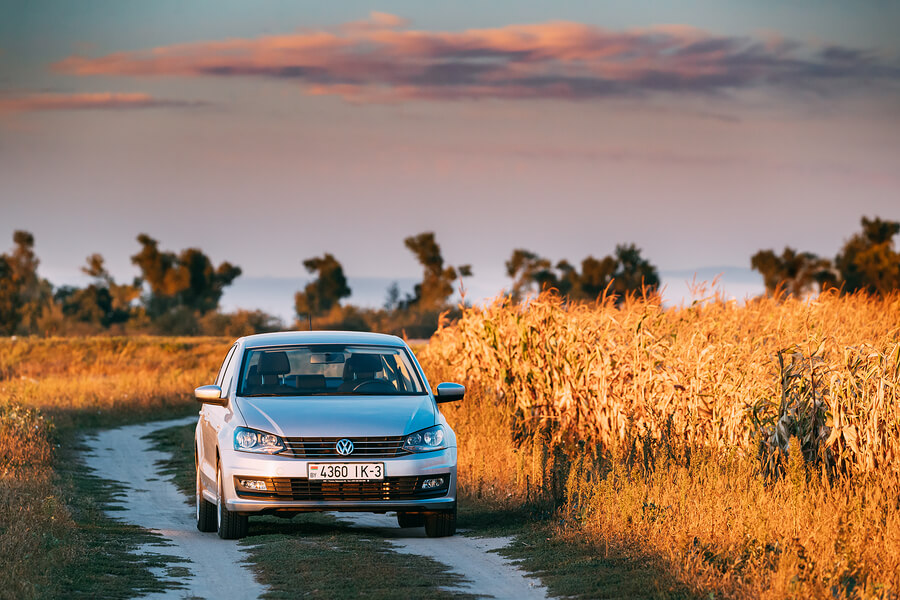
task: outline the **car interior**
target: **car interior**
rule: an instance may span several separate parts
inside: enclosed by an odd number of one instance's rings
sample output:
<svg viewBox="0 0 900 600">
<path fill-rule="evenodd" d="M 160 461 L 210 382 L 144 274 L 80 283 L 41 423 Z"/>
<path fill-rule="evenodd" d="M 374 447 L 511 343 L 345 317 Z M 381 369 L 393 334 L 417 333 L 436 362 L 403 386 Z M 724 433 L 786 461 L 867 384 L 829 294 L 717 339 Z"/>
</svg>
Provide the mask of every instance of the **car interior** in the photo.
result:
<svg viewBox="0 0 900 600">
<path fill-rule="evenodd" d="M 401 372 L 396 356 L 367 352 L 291 352 L 280 349 L 250 351 L 246 373 L 241 384 L 241 396 L 262 396 L 271 395 L 284 396 L 373 394 L 377 395 L 419 393 Z"/>
</svg>

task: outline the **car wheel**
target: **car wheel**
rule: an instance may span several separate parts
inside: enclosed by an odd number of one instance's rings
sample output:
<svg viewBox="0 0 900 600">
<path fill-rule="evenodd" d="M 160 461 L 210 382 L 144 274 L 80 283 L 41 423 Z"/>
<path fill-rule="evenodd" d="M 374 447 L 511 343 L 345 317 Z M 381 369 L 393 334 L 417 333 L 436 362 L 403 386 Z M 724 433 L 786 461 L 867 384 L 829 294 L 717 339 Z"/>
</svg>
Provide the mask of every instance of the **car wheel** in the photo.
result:
<svg viewBox="0 0 900 600">
<path fill-rule="evenodd" d="M 399 527 L 403 528 L 422 527 L 425 523 L 425 516 L 421 514 L 398 512 L 397 515 L 397 519 Z"/>
<path fill-rule="evenodd" d="M 424 524 L 427 537 L 444 537 L 454 535 L 456 530 L 457 510 L 455 503 L 453 508 L 449 510 L 426 515 Z"/>
<path fill-rule="evenodd" d="M 216 508 L 217 522 L 217 531 L 220 538 L 225 539 L 239 539 L 247 535 L 248 527 L 248 517 L 228 510 L 225 505 L 224 496 L 223 477 L 221 467 L 217 468 L 217 504 Z"/>
<path fill-rule="evenodd" d="M 203 497 L 202 490 L 202 483 L 199 466 L 199 464 L 196 469 L 196 496 L 195 500 L 196 508 L 196 517 L 197 529 L 202 532 L 213 532 L 217 530 L 216 505 L 208 501 Z"/>
</svg>

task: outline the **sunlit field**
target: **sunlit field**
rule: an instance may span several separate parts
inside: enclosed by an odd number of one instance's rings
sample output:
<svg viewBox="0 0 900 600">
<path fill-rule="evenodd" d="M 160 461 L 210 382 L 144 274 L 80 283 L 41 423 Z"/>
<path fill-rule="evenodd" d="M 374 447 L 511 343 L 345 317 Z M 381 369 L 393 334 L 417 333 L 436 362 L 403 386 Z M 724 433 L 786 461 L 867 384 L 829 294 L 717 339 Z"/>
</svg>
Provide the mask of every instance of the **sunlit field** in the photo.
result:
<svg viewBox="0 0 900 600">
<path fill-rule="evenodd" d="M 69 508 L 71 491 L 54 471 L 62 457 L 54 444 L 63 441 L 71 445 L 79 432 L 91 427 L 184 414 L 196 404 L 191 392 L 196 385 L 212 380 L 230 341 L 216 338 L 99 338 L 0 339 L 0 555 L 3 567 L 0 571 L 0 597 L 43 598 L 65 594 L 60 577 L 64 569 L 91 559 L 83 538 L 91 532 L 79 531 Z"/>
<path fill-rule="evenodd" d="M 558 536 L 590 539 L 599 555 L 623 553 L 650 561 L 702 596 L 726 597 L 893 597 L 900 588 L 900 339 L 900 296 L 883 299 L 825 294 L 813 301 L 758 299 L 744 306 L 717 301 L 664 311 L 654 299 L 566 306 L 560 299 L 544 294 L 523 308 L 503 302 L 465 311 L 460 321 L 439 331 L 420 355 L 432 379 L 465 381 L 472 390 L 463 404 L 445 409 L 461 439 L 460 480 L 467 495 L 503 506 L 533 506 L 537 512 L 554 511 Z"/>
<path fill-rule="evenodd" d="M 470 390 L 462 403 L 442 406 L 460 439 L 460 485 L 464 504 L 515 511 L 552 524 L 556 540 L 588 540 L 597 556 L 626 556 L 651 566 L 701 597 L 890 597 L 900 591 L 900 397 L 900 297 L 823 296 L 813 301 L 760 299 L 743 305 L 715 301 L 664 311 L 654 299 L 569 305 L 545 294 L 523 307 L 503 303 L 465 310 L 460 320 L 441 329 L 418 353 L 432 384 L 447 380 L 465 382 Z M 223 338 L 94 338 L 0 340 L 0 556 L 4 556 L 0 590 L 25 599 L 62 593 L 52 574 L 62 566 L 86 560 L 66 495 L 55 474 L 60 452 L 54 444 L 88 428 L 189 413 L 195 406 L 191 389 L 212 379 L 231 341 Z"/>
</svg>

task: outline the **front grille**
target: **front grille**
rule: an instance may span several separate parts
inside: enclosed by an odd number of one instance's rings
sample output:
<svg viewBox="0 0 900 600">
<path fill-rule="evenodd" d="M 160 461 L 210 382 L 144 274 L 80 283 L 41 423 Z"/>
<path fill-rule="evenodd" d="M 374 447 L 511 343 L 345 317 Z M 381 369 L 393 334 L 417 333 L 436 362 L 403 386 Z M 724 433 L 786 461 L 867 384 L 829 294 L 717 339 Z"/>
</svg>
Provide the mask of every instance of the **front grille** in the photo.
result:
<svg viewBox="0 0 900 600">
<path fill-rule="evenodd" d="M 403 448 L 405 436 L 397 437 L 368 437 L 346 438 L 353 442 L 354 450 L 348 457 L 381 458 L 389 458 L 411 454 Z M 331 458 L 344 456 L 337 453 L 335 446 L 338 441 L 345 438 L 335 437 L 301 437 L 299 438 L 284 438 L 288 451 L 287 455 L 291 455 L 296 458 Z"/>
<path fill-rule="evenodd" d="M 252 492 L 236 489 L 239 497 L 263 499 L 328 501 L 332 500 L 347 501 L 410 500 L 439 497 L 447 494 L 450 477 L 449 474 L 444 474 L 445 485 L 437 489 L 421 490 L 421 484 L 427 478 L 433 478 L 435 475 L 422 476 L 388 477 L 381 481 L 312 481 L 306 478 L 265 478 L 266 486 L 273 491 L 263 492 Z"/>
</svg>

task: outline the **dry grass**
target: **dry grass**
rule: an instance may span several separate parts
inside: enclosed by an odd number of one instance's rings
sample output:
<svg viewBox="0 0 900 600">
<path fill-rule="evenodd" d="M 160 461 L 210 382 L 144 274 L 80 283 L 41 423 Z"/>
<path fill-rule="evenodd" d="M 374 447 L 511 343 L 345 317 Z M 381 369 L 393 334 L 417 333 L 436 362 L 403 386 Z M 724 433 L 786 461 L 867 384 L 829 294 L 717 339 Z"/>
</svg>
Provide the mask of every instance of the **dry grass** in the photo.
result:
<svg viewBox="0 0 900 600">
<path fill-rule="evenodd" d="M 601 553 L 633 553 L 654 562 L 698 593 L 729 597 L 891 597 L 900 591 L 900 339 L 900 296 L 882 299 L 825 295 L 812 302 L 763 299 L 742 306 L 722 301 L 665 311 L 653 300 L 566 306 L 557 298 L 544 295 L 523 308 L 503 303 L 465 311 L 459 322 L 440 331 L 420 355 L 433 377 L 466 381 L 474 391 L 461 406 L 447 410 L 462 442 L 460 476 L 464 492 L 502 504 L 558 506 L 559 535 L 585 535 Z"/>
<path fill-rule="evenodd" d="M 86 562 L 84 537 L 66 504 L 66 488 L 61 486 L 54 469 L 56 457 L 52 443 L 63 437 L 71 445 L 73 435 L 83 427 L 167 415 L 195 404 L 190 391 L 197 385 L 211 381 L 228 347 L 228 340 L 199 338 L 191 339 L 137 337 L 133 338 L 0 339 L 0 558 L 0 598 L 43 598 L 64 595 L 59 576 L 68 565 Z"/>
<path fill-rule="evenodd" d="M 160 338 L 148 336 L 118 337 L 19 339 L 0 340 L 0 395 L 19 404 L 40 410 L 51 417 L 56 426 L 65 427 L 78 423 L 98 424 L 127 415 L 136 418 L 146 418 L 194 402 L 191 390 L 202 382 L 212 382 L 231 341 L 223 338 Z"/>
<path fill-rule="evenodd" d="M 457 325 L 442 330 L 419 354 L 432 380 L 464 380 L 471 388 L 465 402 L 445 409 L 460 438 L 460 483 L 463 495 L 502 507 L 527 507 L 556 518 L 558 539 L 586 538 L 600 555 L 628 555 L 657 566 L 698 594 L 728 597 L 895 597 L 900 591 L 900 440 L 900 359 L 898 355 L 900 299 L 825 296 L 814 302 L 760 300 L 743 306 L 718 302 L 665 311 L 652 301 L 568 307 L 550 296 L 538 297 L 527 310 L 503 304 L 465 311 Z M 229 345 L 225 339 L 136 337 L 0 341 L 0 557 L 0 596 L 39 597 L 55 594 L 53 572 L 81 559 L 77 531 L 53 475 L 52 423 L 70 434 L 80 427 L 160 416 L 192 406 L 191 388 L 211 380 Z"/>
<path fill-rule="evenodd" d="M 55 567 L 71 558 L 73 550 L 60 542 L 72 535 L 75 525 L 66 507 L 53 486 L 51 465 L 52 451 L 49 439 L 49 424 L 35 411 L 7 401 L 0 401 L 0 556 L 4 557 L 3 568 L 0 572 L 0 597 L 16 597 L 27 598 L 40 597 L 53 587 L 52 574 Z"/>
</svg>

